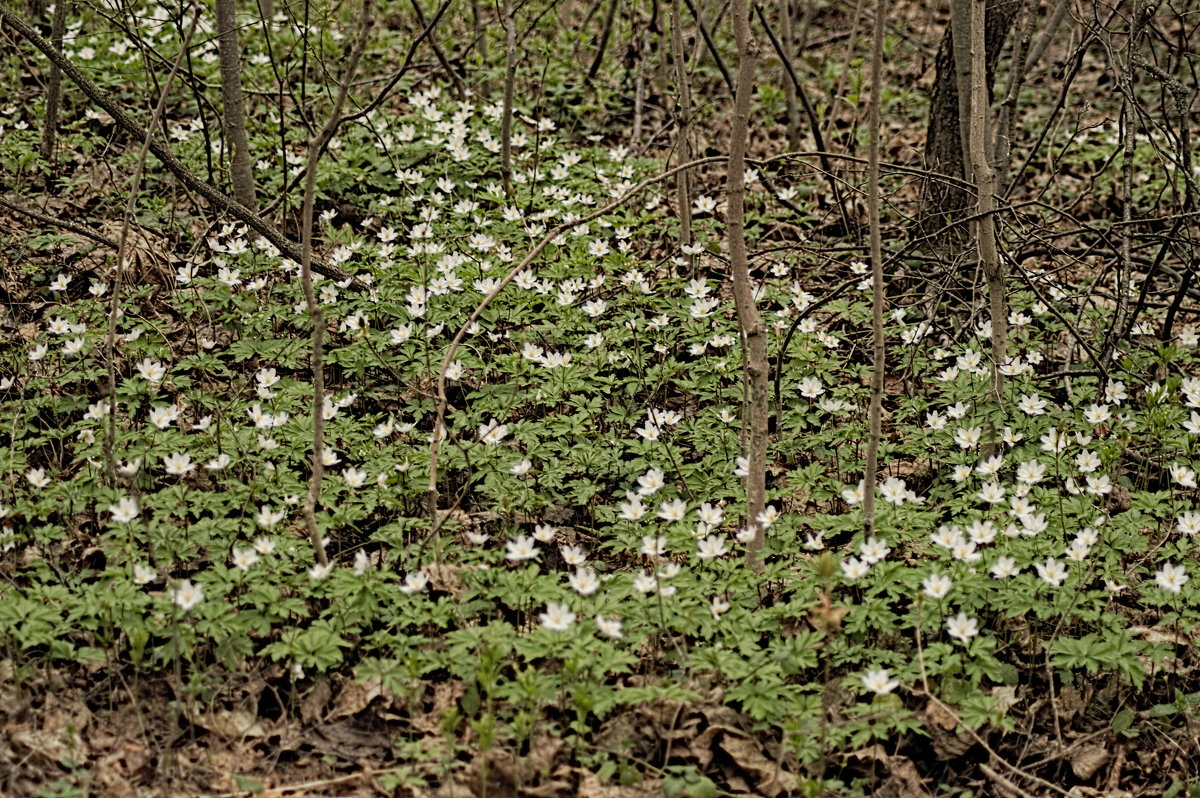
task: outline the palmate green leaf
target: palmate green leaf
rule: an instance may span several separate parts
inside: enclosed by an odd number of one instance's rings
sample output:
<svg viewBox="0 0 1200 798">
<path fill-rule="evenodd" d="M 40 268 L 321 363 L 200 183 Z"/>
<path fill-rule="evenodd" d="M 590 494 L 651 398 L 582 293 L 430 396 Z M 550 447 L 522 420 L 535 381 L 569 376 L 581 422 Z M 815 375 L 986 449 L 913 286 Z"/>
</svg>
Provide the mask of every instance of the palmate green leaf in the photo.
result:
<svg viewBox="0 0 1200 798">
<path fill-rule="evenodd" d="M 332 630 L 328 621 L 318 620 L 305 629 L 295 629 L 283 632 L 280 640 L 267 646 L 264 650 L 264 654 L 280 662 L 295 662 L 306 668 L 313 668 L 319 672 L 323 672 L 340 664 L 343 659 L 343 649 L 348 648 L 353 644 Z"/>
</svg>

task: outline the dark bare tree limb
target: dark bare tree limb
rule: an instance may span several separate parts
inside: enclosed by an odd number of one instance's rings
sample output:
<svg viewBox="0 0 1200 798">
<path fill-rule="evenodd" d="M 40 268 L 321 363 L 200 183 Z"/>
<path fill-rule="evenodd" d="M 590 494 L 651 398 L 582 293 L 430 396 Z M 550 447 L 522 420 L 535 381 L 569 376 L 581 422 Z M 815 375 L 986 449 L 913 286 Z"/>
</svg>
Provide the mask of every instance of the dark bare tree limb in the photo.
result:
<svg viewBox="0 0 1200 798">
<path fill-rule="evenodd" d="M 60 217 L 53 217 L 36 210 L 14 200 L 0 196 L 0 206 L 18 214 L 25 216 L 48 226 L 56 227 L 114 249 L 118 248 L 118 243 L 84 226 Z"/>
</svg>

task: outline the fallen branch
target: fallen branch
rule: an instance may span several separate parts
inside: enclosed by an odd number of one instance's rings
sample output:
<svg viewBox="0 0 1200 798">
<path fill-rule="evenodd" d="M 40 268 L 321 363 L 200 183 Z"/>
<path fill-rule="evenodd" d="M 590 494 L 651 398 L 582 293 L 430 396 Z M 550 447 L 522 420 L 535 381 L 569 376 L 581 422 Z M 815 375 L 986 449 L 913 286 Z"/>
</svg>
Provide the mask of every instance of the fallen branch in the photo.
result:
<svg viewBox="0 0 1200 798">
<path fill-rule="evenodd" d="M 50 216 L 13 200 L 0 196 L 0 206 L 13 212 L 27 217 L 48 226 L 56 227 L 76 235 L 113 249 L 117 249 L 119 243 L 91 230 L 85 226 L 60 218 Z"/>
</svg>

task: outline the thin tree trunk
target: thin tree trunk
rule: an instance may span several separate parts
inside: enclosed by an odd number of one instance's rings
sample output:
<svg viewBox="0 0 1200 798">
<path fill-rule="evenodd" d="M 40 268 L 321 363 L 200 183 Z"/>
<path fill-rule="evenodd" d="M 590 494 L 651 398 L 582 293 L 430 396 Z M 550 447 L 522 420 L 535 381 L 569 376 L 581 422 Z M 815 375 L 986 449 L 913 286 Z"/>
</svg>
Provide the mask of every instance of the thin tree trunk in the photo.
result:
<svg viewBox="0 0 1200 798">
<path fill-rule="evenodd" d="M 313 380 L 313 413 L 311 474 L 303 510 L 307 532 L 319 566 L 328 567 L 329 559 L 315 518 L 324 468 L 324 401 L 325 397 L 323 353 L 324 315 L 313 290 L 312 237 L 317 165 L 321 154 L 337 129 L 348 90 L 353 80 L 359 60 L 365 48 L 372 23 L 372 0 L 363 0 L 359 33 L 340 80 L 338 93 L 328 120 L 321 130 L 310 140 L 306 160 L 301 216 L 301 283 L 307 309 L 313 325 L 310 354 L 310 363 Z"/>
<path fill-rule="evenodd" d="M 869 126 L 868 181 L 868 215 L 872 279 L 872 322 L 873 348 L 868 419 L 868 437 L 863 487 L 864 536 L 871 538 L 875 531 L 875 486 L 877 481 L 879 448 L 882 436 L 882 402 L 886 365 L 886 350 L 884 332 L 884 306 L 886 298 L 883 268 L 880 209 L 880 147 L 882 56 L 887 6 L 886 0 L 878 0 L 875 13 L 875 23 L 872 41 Z"/>
<path fill-rule="evenodd" d="M 766 490 L 765 481 L 768 414 L 768 364 L 766 350 L 766 329 L 756 305 L 749 270 L 747 246 L 745 238 L 744 177 L 750 114 L 758 47 L 751 33 L 748 0 L 733 0 L 730 8 L 739 61 L 732 122 L 730 132 L 730 153 L 726 177 L 727 211 L 726 223 L 734 294 L 739 325 L 744 345 L 744 376 L 749 388 L 749 422 L 747 496 L 748 524 L 754 528 L 754 535 L 747 547 L 747 565 L 756 572 L 763 569 L 761 553 L 765 543 L 765 529 L 759 518 L 765 507 Z"/>
<path fill-rule="evenodd" d="M 1027 56 L 1037 15 L 1037 8 L 1026 5 L 1021 8 L 1026 17 L 1014 46 L 1009 70 L 1008 83 L 1004 99 L 1001 103 L 991 150 L 991 159 L 997 169 L 996 184 L 1000 185 L 1004 182 L 1008 164 L 1011 158 L 1011 137 L 1012 121 L 1027 70 Z"/>
<path fill-rule="evenodd" d="M 788 74 L 783 81 L 786 103 L 788 121 L 787 128 L 788 148 L 791 152 L 801 150 L 800 111 L 795 84 Z M 790 59 L 796 58 L 796 46 L 791 5 L 791 0 L 780 0 L 780 19 L 782 46 L 785 58 Z"/>
<path fill-rule="evenodd" d="M 40 145 L 40 157 L 47 162 L 46 187 L 50 188 L 53 184 L 56 158 L 56 135 L 62 91 L 62 73 L 58 65 L 52 62 L 47 80 L 46 108 Z M 55 5 L 51 35 L 51 42 L 55 48 L 61 49 L 65 31 L 65 20 L 70 0 L 58 0 Z"/>
<path fill-rule="evenodd" d="M 684 58 L 680 8 L 680 0 L 671 0 L 671 49 L 676 81 L 676 147 L 679 163 L 688 163 L 693 159 L 690 139 L 691 103 L 690 79 Z M 676 186 L 677 209 L 680 223 L 679 240 L 681 246 L 690 246 L 692 242 L 691 181 L 690 171 L 684 170 L 677 175 Z M 687 253 L 688 273 L 692 274 L 693 256 Z"/>
<path fill-rule="evenodd" d="M 257 210 L 257 200 L 245 118 L 235 0 L 215 0 L 218 41 L 217 39 L 225 136 L 231 149 L 230 166 L 233 195 L 238 202 L 252 210 Z"/>
<path fill-rule="evenodd" d="M 502 15 L 502 23 L 505 33 L 505 68 L 501 125 L 501 170 L 505 196 L 511 200 L 513 194 L 512 181 L 511 149 L 513 101 L 516 61 L 516 33 L 513 6 L 513 0 L 504 0 Z"/>
<path fill-rule="evenodd" d="M 986 0 L 970 0 L 969 32 L 971 113 L 969 128 L 969 152 L 977 195 L 977 220 L 975 224 L 978 255 L 987 284 L 991 327 L 992 363 L 992 391 L 997 402 L 1002 401 L 1003 375 L 1001 369 L 1006 359 L 1007 333 L 1007 311 L 1005 271 L 997 250 L 994 209 L 996 176 L 990 162 L 987 133 L 990 127 L 989 78 L 986 68 Z"/>
<path fill-rule="evenodd" d="M 486 31 L 483 28 L 482 16 L 480 4 L 480 0 L 471 0 L 471 6 L 473 33 L 473 38 L 479 42 L 478 48 L 481 59 L 486 63 L 488 54 Z"/>
<path fill-rule="evenodd" d="M 619 0 L 610 0 L 597 47 L 597 51 L 593 61 L 588 71 L 586 79 L 589 83 L 595 79 L 601 69 L 613 28 L 617 7 Z"/>
</svg>

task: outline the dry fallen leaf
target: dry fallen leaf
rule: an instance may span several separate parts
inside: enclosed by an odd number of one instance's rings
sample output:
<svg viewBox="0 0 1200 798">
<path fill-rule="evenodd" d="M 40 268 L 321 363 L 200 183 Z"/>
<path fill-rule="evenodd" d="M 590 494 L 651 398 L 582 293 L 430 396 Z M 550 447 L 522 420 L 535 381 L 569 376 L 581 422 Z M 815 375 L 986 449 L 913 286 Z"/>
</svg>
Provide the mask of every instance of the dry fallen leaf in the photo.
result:
<svg viewBox="0 0 1200 798">
<path fill-rule="evenodd" d="M 229 740 L 248 738 L 254 739 L 267 736 L 271 732 L 272 724 L 255 713 L 243 710 L 219 710 L 211 713 L 197 712 L 188 719 L 200 727 Z"/>
<path fill-rule="evenodd" d="M 348 680 L 338 695 L 327 716 L 330 721 L 354 715 L 366 708 L 373 700 L 382 694 L 382 683 L 380 677 L 376 676 L 362 682 L 353 679 Z"/>
<path fill-rule="evenodd" d="M 1106 747 L 1098 745 L 1082 746 L 1072 754 L 1070 761 L 1071 769 L 1077 777 L 1083 780 L 1090 780 L 1109 760 L 1111 755 Z"/>
</svg>

